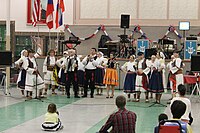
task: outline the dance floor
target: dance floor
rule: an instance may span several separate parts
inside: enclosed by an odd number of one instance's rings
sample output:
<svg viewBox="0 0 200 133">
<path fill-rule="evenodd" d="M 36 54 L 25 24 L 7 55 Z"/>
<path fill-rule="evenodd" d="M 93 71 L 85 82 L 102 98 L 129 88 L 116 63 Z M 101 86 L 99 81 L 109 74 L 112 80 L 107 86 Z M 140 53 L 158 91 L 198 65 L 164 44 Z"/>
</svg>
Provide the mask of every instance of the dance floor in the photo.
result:
<svg viewBox="0 0 200 133">
<path fill-rule="evenodd" d="M 44 119 L 44 115 L 46 112 L 48 104 L 53 102 L 57 105 L 61 120 L 64 126 L 64 129 L 57 132 L 62 133 L 94 133 L 98 131 L 105 122 L 111 113 L 117 110 L 114 99 L 106 99 L 105 94 L 102 96 L 97 96 L 93 99 L 87 98 L 76 99 L 72 97 L 68 99 L 59 92 L 57 96 L 53 96 L 49 95 L 43 102 L 35 100 L 27 101 L 23 98 L 21 98 L 20 93 L 16 88 L 11 88 L 11 96 L 5 96 L 2 91 L 0 94 L 0 132 L 5 133 L 17 133 L 15 132 L 23 133 L 41 133 L 45 132 L 41 130 L 40 127 Z M 137 133 L 153 133 L 153 129 L 157 124 L 157 118 L 160 113 L 166 112 L 170 117 L 169 109 L 169 105 L 167 108 L 159 105 L 156 105 L 152 107 L 148 106 L 152 104 L 153 100 L 150 100 L 150 103 L 145 103 L 143 99 L 140 103 L 128 102 L 127 105 L 127 109 L 134 111 L 137 115 L 137 122 L 136 129 Z M 195 99 L 193 99 L 192 106 L 192 113 L 194 118 L 194 122 L 192 126 L 194 133 L 198 133 L 200 128 L 198 123 L 200 123 L 200 103 L 197 103 Z M 166 104 L 168 99 L 170 98 L 170 94 L 164 94 L 162 98 L 162 103 Z M 124 95 L 122 91 L 116 91 L 115 96 L 122 94 Z M 142 94 L 142 99 L 145 97 Z"/>
</svg>

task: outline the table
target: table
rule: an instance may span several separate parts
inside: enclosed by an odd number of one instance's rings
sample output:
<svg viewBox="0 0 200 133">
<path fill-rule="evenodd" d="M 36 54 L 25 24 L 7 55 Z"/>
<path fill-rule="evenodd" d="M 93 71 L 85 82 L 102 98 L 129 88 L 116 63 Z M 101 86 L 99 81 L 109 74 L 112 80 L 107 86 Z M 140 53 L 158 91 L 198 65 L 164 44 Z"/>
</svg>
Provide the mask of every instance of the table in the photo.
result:
<svg viewBox="0 0 200 133">
<path fill-rule="evenodd" d="M 200 97 L 199 81 L 200 83 L 200 76 L 190 75 L 184 75 L 184 83 L 187 84 L 195 84 L 195 85 L 190 96 L 190 100 L 193 95 L 195 91 L 197 91 L 197 95 L 199 95 Z"/>
</svg>

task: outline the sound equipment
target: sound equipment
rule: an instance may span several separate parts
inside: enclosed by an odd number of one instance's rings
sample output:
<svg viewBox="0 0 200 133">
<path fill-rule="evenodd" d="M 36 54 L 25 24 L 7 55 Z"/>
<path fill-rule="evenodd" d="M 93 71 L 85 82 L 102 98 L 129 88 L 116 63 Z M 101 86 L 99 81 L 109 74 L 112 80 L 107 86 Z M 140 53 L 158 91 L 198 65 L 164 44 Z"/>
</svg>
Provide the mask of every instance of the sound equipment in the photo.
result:
<svg viewBox="0 0 200 133">
<path fill-rule="evenodd" d="M 156 55 L 157 53 L 157 49 L 156 48 L 152 48 L 150 49 L 146 49 L 145 52 L 145 58 L 147 59 L 151 59 L 152 54 L 153 55 Z"/>
<path fill-rule="evenodd" d="M 194 72 L 200 72 L 200 55 L 191 55 L 191 71 Z"/>
<path fill-rule="evenodd" d="M 12 64 L 12 52 L 10 51 L 0 51 L 0 66 L 11 66 Z"/>
<path fill-rule="evenodd" d="M 124 28 L 129 28 L 130 20 L 130 15 L 128 15 L 122 14 L 121 17 L 121 26 L 119 27 Z"/>
<path fill-rule="evenodd" d="M 186 37 L 186 40 L 197 40 L 197 36 L 188 36 L 190 37 Z"/>
</svg>

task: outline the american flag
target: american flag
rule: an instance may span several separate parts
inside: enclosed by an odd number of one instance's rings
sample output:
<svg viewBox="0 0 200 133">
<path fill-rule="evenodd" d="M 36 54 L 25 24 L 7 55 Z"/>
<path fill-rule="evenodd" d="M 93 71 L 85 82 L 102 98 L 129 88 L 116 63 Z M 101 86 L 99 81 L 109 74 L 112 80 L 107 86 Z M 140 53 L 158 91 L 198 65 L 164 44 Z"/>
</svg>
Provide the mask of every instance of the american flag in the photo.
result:
<svg viewBox="0 0 200 133">
<path fill-rule="evenodd" d="M 58 0 L 57 3 L 56 17 L 56 22 L 55 20 L 56 25 L 56 29 L 59 27 L 63 24 L 63 13 L 65 10 L 64 1 L 62 0 Z"/>
<path fill-rule="evenodd" d="M 37 23 L 37 22 L 41 20 L 41 1 L 39 0 L 34 0 L 33 6 L 32 17 L 32 25 L 35 27 Z"/>
</svg>

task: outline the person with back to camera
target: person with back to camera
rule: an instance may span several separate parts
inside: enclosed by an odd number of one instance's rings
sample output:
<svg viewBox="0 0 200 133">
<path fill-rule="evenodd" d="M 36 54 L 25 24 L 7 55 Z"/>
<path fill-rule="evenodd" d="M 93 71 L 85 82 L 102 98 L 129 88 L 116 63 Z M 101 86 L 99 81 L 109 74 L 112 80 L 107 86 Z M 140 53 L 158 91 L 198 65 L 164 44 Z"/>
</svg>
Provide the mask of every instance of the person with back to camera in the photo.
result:
<svg viewBox="0 0 200 133">
<path fill-rule="evenodd" d="M 120 95 L 119 97 L 118 95 L 115 102 L 118 109 L 118 111 L 110 115 L 110 116 L 105 124 L 99 131 L 99 133 L 107 133 L 110 128 L 112 127 L 112 133 L 135 133 L 136 119 L 137 117 L 135 113 L 131 111 L 129 111 L 125 108 L 126 102 L 126 98 L 124 96 Z"/>
<path fill-rule="evenodd" d="M 41 130 L 48 131 L 57 131 L 63 129 L 63 126 L 59 118 L 59 113 L 57 111 L 56 105 L 53 103 L 52 103 L 48 105 L 47 113 L 45 115 L 45 119 L 44 123 L 43 123 L 41 128 L 43 129 Z"/>
<path fill-rule="evenodd" d="M 187 123 L 181 120 L 181 117 L 185 114 L 186 108 L 186 104 L 183 102 L 179 100 L 177 100 L 173 102 L 170 108 L 171 108 L 171 112 L 173 117 L 172 120 L 176 120 L 180 122 L 182 129 L 182 133 L 192 133 L 192 129 L 190 125 Z M 163 125 L 170 125 L 168 126 L 174 125 L 174 123 L 168 122 Z"/>
<path fill-rule="evenodd" d="M 191 116 L 191 103 L 189 99 L 185 97 L 186 89 L 184 85 L 180 84 L 178 87 L 178 92 L 179 96 L 178 97 L 174 97 L 171 102 L 171 106 L 173 102 L 177 100 L 179 100 L 185 103 L 186 105 L 186 110 L 184 114 L 181 118 L 182 121 L 186 122 L 191 125 L 191 124 L 193 120 L 193 118 Z"/>
<path fill-rule="evenodd" d="M 164 121 L 168 120 L 168 116 L 165 114 L 163 113 L 159 115 L 158 118 L 158 123 L 164 122 Z M 154 129 L 154 133 L 158 133 L 158 127 L 157 125 Z M 163 125 L 163 124 L 162 123 L 162 125 Z"/>
</svg>

